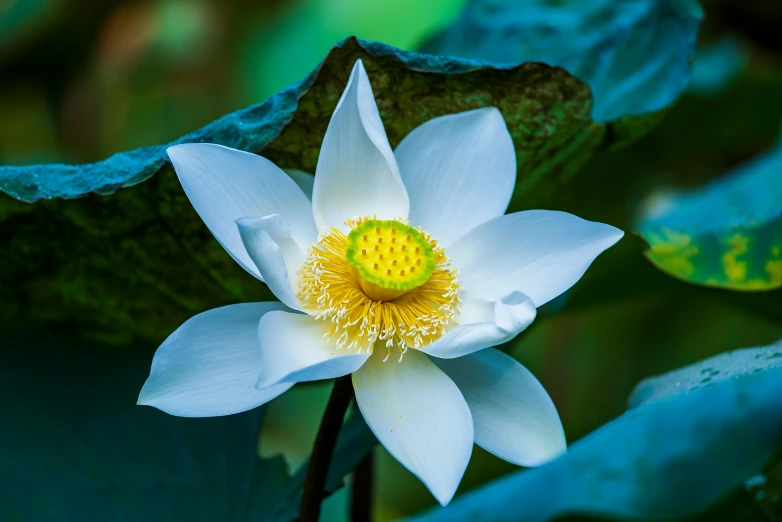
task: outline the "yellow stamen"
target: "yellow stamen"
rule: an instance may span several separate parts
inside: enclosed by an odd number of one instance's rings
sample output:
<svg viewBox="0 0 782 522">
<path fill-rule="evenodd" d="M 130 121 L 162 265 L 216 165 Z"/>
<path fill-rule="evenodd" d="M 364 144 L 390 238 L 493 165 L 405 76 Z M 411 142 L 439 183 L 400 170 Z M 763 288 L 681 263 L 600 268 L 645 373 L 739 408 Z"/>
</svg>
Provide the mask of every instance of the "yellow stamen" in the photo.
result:
<svg viewBox="0 0 782 522">
<path fill-rule="evenodd" d="M 317 319 L 326 321 L 329 326 L 327 337 L 335 340 L 337 348 L 355 351 L 372 350 L 379 340 L 389 352 L 395 346 L 402 354 L 409 348 L 420 348 L 439 338 L 453 323 L 458 310 L 460 290 L 456 271 L 451 269 L 442 247 L 433 248 L 434 240 L 419 228 L 411 228 L 403 220 L 379 221 L 364 217 L 346 222 L 353 229 L 349 235 L 333 228 L 323 233 L 300 269 L 297 296 L 305 309 Z M 392 252 L 380 259 L 379 251 L 364 258 L 364 250 L 357 245 L 366 235 L 368 242 L 385 237 L 390 241 L 393 234 L 402 238 L 418 250 L 413 264 L 409 256 Z"/>
</svg>

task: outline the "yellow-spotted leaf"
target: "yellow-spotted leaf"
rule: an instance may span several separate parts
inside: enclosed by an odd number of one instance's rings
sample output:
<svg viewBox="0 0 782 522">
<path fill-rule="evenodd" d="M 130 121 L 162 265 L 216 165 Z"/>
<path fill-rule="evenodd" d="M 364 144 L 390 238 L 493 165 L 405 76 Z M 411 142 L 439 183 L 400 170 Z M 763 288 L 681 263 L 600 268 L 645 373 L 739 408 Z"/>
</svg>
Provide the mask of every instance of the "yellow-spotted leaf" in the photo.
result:
<svg viewBox="0 0 782 522">
<path fill-rule="evenodd" d="M 725 176 L 694 192 L 658 191 L 647 198 L 635 229 L 650 244 L 645 256 L 656 266 L 668 274 L 692 283 L 740 291 L 770 290 L 782 287 L 782 146 L 739 167 Z"/>
</svg>

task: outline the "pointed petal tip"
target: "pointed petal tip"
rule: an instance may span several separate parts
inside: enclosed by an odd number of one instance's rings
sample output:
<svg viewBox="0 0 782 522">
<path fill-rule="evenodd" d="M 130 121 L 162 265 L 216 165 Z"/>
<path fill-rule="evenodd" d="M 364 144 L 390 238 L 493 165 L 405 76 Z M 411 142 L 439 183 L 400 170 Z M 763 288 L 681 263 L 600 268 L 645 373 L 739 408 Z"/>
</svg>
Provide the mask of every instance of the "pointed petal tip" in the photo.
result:
<svg viewBox="0 0 782 522">
<path fill-rule="evenodd" d="M 170 158 L 172 154 L 172 152 L 175 156 L 179 148 L 183 146 L 183 144 L 178 144 L 167 147 L 166 151 Z"/>
<path fill-rule="evenodd" d="M 139 393 L 136 404 L 138 406 L 144 406 L 156 408 L 165 411 L 159 407 L 161 394 L 156 392 L 149 383 L 149 378 L 144 384 Z"/>
<path fill-rule="evenodd" d="M 191 150 L 195 148 L 204 147 L 222 147 L 219 145 L 207 143 L 180 143 L 167 147 L 166 151 L 168 155 L 170 160 L 173 161 L 175 157 L 179 157 L 189 149 Z"/>
<path fill-rule="evenodd" d="M 451 488 L 447 489 L 443 489 L 439 491 L 430 490 L 431 493 L 437 501 L 442 507 L 446 506 L 452 501 L 458 487 L 458 483 Z"/>
<path fill-rule="evenodd" d="M 547 452 L 542 452 L 534 459 L 529 458 L 523 463 L 511 462 L 513 463 L 528 468 L 539 467 L 559 458 L 567 452 L 567 445 L 563 434 L 561 441 L 556 441 L 559 443 L 555 446 L 553 445 Z"/>
<path fill-rule="evenodd" d="M 184 155 L 188 147 L 187 146 L 192 144 L 179 144 L 168 147 L 166 151 L 170 163 L 176 167 L 178 163 L 184 160 Z M 177 177 L 179 175 L 175 168 L 175 172 L 177 172 Z"/>
<path fill-rule="evenodd" d="M 498 107 L 494 106 L 481 107 L 483 108 L 474 109 L 474 113 L 480 114 L 487 118 L 501 118 L 504 124 L 504 119 L 501 112 Z"/>
<path fill-rule="evenodd" d="M 286 308 L 278 302 L 263 303 L 246 303 L 226 306 L 201 313 L 187 320 L 160 345 L 153 358 L 149 376 L 139 392 L 136 405 L 152 406 L 171 415 L 183 417 L 198 417 L 221 416 L 245 411 L 266 403 L 290 387 L 284 385 L 261 391 L 254 388 L 260 362 L 257 329 L 260 318 L 270 311 L 278 311 Z"/>
<path fill-rule="evenodd" d="M 369 81 L 369 78 L 362 60 L 360 58 L 355 61 L 349 77 L 348 82 L 344 90 L 347 91 L 353 86 L 359 89 L 366 85 L 370 86 L 370 92 L 374 101 L 374 94 L 371 90 L 371 85 Z M 358 96 L 358 92 L 356 92 L 356 96 Z"/>
<path fill-rule="evenodd" d="M 448 360 L 441 359 L 433 360 L 458 386 L 469 406 L 475 427 L 474 436 L 475 444 L 505 461 L 524 467 L 538 467 L 561 456 L 567 449 L 564 429 L 555 405 L 542 385 L 531 372 L 509 355 L 494 348 L 490 348 L 458 359 Z"/>
<path fill-rule="evenodd" d="M 543 210 L 528 210 L 504 215 L 493 219 L 476 227 L 449 246 L 449 257 L 453 265 L 459 266 L 463 291 L 487 299 L 495 299 L 513 289 L 521 290 L 532 299 L 536 306 L 540 307 L 570 288 L 579 280 L 597 257 L 620 240 L 624 235 L 623 231 L 608 224 L 584 219 L 566 212 Z M 495 254 L 489 259 L 473 253 L 491 251 Z"/>
<path fill-rule="evenodd" d="M 609 231 L 610 235 L 612 238 L 616 238 L 617 241 L 623 237 L 625 233 L 624 231 L 612 225 L 603 223 L 603 227 L 604 225 Z"/>
<path fill-rule="evenodd" d="M 463 470 L 458 474 L 458 478 L 450 484 L 433 484 L 420 475 L 416 475 L 424 484 L 433 496 L 442 507 L 444 507 L 452 501 L 460 484 L 466 470 L 466 462 Z M 472 449 L 470 451 L 470 457 L 467 458 L 468 463 L 471 457 Z"/>
<path fill-rule="evenodd" d="M 496 125 L 500 128 L 504 128 L 510 139 L 510 135 L 507 129 L 507 125 L 501 112 L 497 106 L 487 106 L 485 107 L 477 108 L 460 113 L 456 113 L 451 116 L 467 116 L 471 118 L 473 125 L 483 126 L 488 125 Z"/>
<path fill-rule="evenodd" d="M 155 401 L 155 397 L 149 397 L 145 396 L 143 388 L 142 391 L 137 400 L 136 406 L 141 406 L 152 407 L 156 408 Z"/>
<path fill-rule="evenodd" d="M 371 83 L 361 60 L 356 60 L 346 86 L 332 115 L 322 143 L 317 163 L 312 196 L 312 210 L 318 229 L 322 232 L 332 227 L 341 228 L 347 219 L 363 215 L 375 215 L 380 219 L 407 218 L 409 211 L 409 198 L 390 145 L 376 104 Z"/>
<path fill-rule="evenodd" d="M 453 497 L 455 493 L 448 496 L 444 496 L 440 497 L 435 495 L 435 498 L 441 506 L 441 507 L 445 507 L 449 504 Z"/>
<path fill-rule="evenodd" d="M 149 398 L 146 393 L 148 380 L 142 387 L 141 391 L 140 389 L 139 395 L 137 399 L 137 405 L 148 405 L 149 403 Z"/>
<path fill-rule="evenodd" d="M 618 228 L 611 225 L 600 223 L 607 229 L 606 240 L 606 245 L 605 249 L 611 248 L 613 246 L 617 243 L 624 237 L 625 233 L 624 231 Z"/>
<path fill-rule="evenodd" d="M 353 383 L 358 407 L 368 426 L 388 452 L 423 483 L 438 502 L 444 506 L 450 502 L 456 492 L 469 462 L 474 446 L 474 433 L 472 417 L 469 408 L 457 386 L 422 353 L 417 350 L 408 350 L 403 363 L 383 362 L 382 353 L 375 355 L 360 369 L 353 374 Z M 439 438 L 436 433 L 449 433 L 447 438 Z"/>
</svg>

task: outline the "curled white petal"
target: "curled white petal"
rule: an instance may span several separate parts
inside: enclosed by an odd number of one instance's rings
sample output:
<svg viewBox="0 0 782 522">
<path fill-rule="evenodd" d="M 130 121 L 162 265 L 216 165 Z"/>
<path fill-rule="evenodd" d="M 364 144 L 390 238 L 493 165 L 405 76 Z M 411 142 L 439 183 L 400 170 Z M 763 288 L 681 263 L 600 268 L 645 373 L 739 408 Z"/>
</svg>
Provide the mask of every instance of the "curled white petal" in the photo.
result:
<svg viewBox="0 0 782 522">
<path fill-rule="evenodd" d="M 495 301 L 476 298 L 467 298 L 462 304 L 459 319 L 459 325 L 448 331 L 441 337 L 429 345 L 419 348 L 423 352 L 435 357 L 448 359 L 460 357 L 489 347 L 508 342 L 531 324 L 536 316 L 536 308 L 531 299 L 517 290 L 508 294 Z"/>
<path fill-rule="evenodd" d="M 298 269 L 304 261 L 305 254 L 293 238 L 290 228 L 281 216 L 275 214 L 261 218 L 239 218 L 236 223 L 239 229 L 242 241 L 253 262 L 274 295 L 290 308 L 301 310 L 299 302 L 295 295 L 295 289 L 298 284 Z"/>
<path fill-rule="evenodd" d="M 239 264 L 254 276 L 261 278 L 259 272 L 243 245 L 235 220 L 244 217 L 260 217 L 278 213 L 291 228 L 291 234 L 297 243 L 307 248 L 317 240 L 317 234 L 310 201 L 293 180 L 270 161 L 260 156 L 213 144 L 183 144 L 169 147 L 167 151 L 184 190 L 195 210 L 218 241 Z"/>
</svg>

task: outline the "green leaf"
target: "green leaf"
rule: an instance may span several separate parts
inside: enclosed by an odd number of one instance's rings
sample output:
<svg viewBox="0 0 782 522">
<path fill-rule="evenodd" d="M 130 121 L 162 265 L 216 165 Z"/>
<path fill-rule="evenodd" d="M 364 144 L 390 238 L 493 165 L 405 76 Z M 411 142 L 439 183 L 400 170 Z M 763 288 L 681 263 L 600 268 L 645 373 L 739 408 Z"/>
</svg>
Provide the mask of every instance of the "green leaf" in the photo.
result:
<svg viewBox="0 0 782 522">
<path fill-rule="evenodd" d="M 772 357 L 764 372 L 736 372 L 716 386 L 671 391 L 631 410 L 572 445 L 565 455 L 539 468 L 512 473 L 459 497 L 447 507 L 411 518 L 417 521 L 506 521 L 522 522 L 543 521 L 567 514 L 576 514 L 628 519 L 683 518 L 694 515 L 718 501 L 768 464 L 779 449 L 782 438 L 782 369 Z M 701 375 L 701 365 L 678 371 L 679 377 L 689 381 Z M 729 357 L 752 358 L 759 352 L 751 348 L 745 355 L 735 354 Z"/>
<path fill-rule="evenodd" d="M 594 93 L 594 120 L 602 122 L 658 111 L 670 105 L 688 86 L 698 32 L 703 14 L 696 0 L 639 0 L 618 2 L 614 0 L 515 0 L 500 2 L 496 0 L 470 0 L 460 18 L 450 27 L 423 45 L 424 52 L 487 60 L 494 63 L 514 63 L 537 61 L 562 67 L 589 85 Z"/>
<path fill-rule="evenodd" d="M 355 411 L 348 419 L 340 432 L 326 483 L 326 491 L 330 493 L 340 488 L 343 484 L 343 478 L 359 464 L 374 448 L 379 443 L 369 428 L 360 412 Z"/>
<path fill-rule="evenodd" d="M 782 367 L 782 342 L 767 347 L 749 348 L 723 353 L 677 370 L 646 379 L 635 388 L 629 399 L 629 408 L 635 408 L 681 394 L 685 394 L 708 387 L 725 384 L 729 380 L 757 373 L 765 372 Z"/>
<path fill-rule="evenodd" d="M 281 459 L 259 460 L 256 452 L 260 410 L 213 419 L 189 419 L 170 416 L 154 409 L 135 405 L 139 389 L 148 373 L 150 357 L 139 357 L 139 352 L 86 345 L 82 342 L 28 334 L 4 339 L 4 360 L 0 368 L 0 389 L 4 419 L 0 439 L 4 451 L 0 463 L 3 485 L 0 489 L 0 520 L 89 521 L 251 521 L 246 516 L 254 504 L 274 505 L 289 480 Z"/>
<path fill-rule="evenodd" d="M 561 169 L 571 157 L 599 146 L 605 129 L 590 120 L 591 98 L 587 87 L 563 71 L 540 64 L 525 64 L 513 67 L 497 67 L 474 61 L 405 52 L 382 44 L 350 38 L 339 43 L 308 77 L 276 94 L 261 104 L 232 113 L 196 131 L 166 145 L 148 147 L 117 154 L 100 162 L 83 165 L 44 165 L 0 168 L 0 190 L 22 201 L 33 202 L 40 199 L 71 198 L 92 193 L 109 194 L 144 181 L 167 165 L 166 147 L 177 143 L 198 142 L 216 143 L 247 151 L 262 153 L 283 167 L 314 171 L 321 141 L 332 112 L 346 83 L 353 64 L 359 58 L 364 60 L 390 141 L 395 144 L 413 128 L 436 116 L 491 105 L 500 107 L 514 136 L 519 156 L 519 170 L 528 175 L 521 179 L 538 177 L 555 168 Z"/>
<path fill-rule="evenodd" d="M 326 494 L 330 495 L 344 486 L 344 477 L 354 469 L 374 448 L 379 443 L 359 412 L 354 412 L 345 423 L 340 432 L 334 452 L 325 487 Z M 281 520 L 293 520 L 297 517 L 308 466 L 307 461 L 295 473 L 288 484 L 284 497 L 286 501 L 278 506 L 274 515 Z"/>
<path fill-rule="evenodd" d="M 189 419 L 171 416 L 152 408 L 136 405 L 137 395 L 148 373 L 152 352 L 112 348 L 59 338 L 20 334 L 4 338 L 4 361 L 0 368 L 0 394 L 4 417 L 0 440 L 3 448 L 14 448 L 0 457 L 0 473 L 5 479 L 0 490 L 0 520 L 72 521 L 173 521 L 290 522 L 297 517 L 306 464 L 291 478 L 283 458 L 261 459 L 256 455 L 262 408 L 226 417 Z M 343 479 L 378 443 L 358 411 L 342 426 L 325 489 L 330 494 L 343 486 Z"/>
<path fill-rule="evenodd" d="M 103 161 L 85 165 L 45 165 L 0 168 L 0 189 L 15 198 L 0 197 L 0 312 L 8 320 L 28 320 L 72 327 L 105 341 L 124 342 L 137 337 L 158 341 L 194 313 L 233 302 L 271 299 L 269 291 L 242 271 L 223 251 L 193 211 L 167 162 L 164 144 L 118 154 Z M 314 172 L 324 131 L 356 59 L 364 60 L 390 141 L 395 146 L 411 129 L 435 116 L 491 105 L 501 109 L 516 145 L 519 173 L 516 195 L 527 207 L 540 206 L 614 134 L 612 125 L 596 124 L 590 117 L 592 99 L 588 87 L 562 70 L 533 62 L 511 67 L 497 67 L 473 61 L 412 53 L 352 38 L 339 43 L 308 77 L 253 107 L 232 113 L 174 142 L 212 142 L 263 154 L 282 167 Z"/>
<path fill-rule="evenodd" d="M 692 283 L 741 291 L 768 290 L 782 287 L 782 155 L 781 146 L 692 193 L 663 191 L 651 195 L 635 227 L 650 247 L 645 256 L 655 265 L 668 274 Z"/>
</svg>

